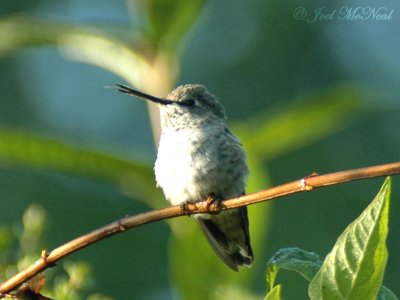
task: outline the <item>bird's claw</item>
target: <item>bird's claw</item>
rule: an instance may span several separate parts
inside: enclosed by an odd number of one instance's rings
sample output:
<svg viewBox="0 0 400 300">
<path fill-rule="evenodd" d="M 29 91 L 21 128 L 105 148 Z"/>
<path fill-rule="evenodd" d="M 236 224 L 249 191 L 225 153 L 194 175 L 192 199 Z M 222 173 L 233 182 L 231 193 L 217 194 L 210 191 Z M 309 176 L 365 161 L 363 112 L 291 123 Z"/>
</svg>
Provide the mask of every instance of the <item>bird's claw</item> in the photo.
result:
<svg viewBox="0 0 400 300">
<path fill-rule="evenodd" d="M 206 204 L 207 212 L 213 214 L 218 214 L 222 209 L 222 200 L 224 200 L 213 193 L 210 193 L 207 197 L 206 202 L 205 200 Z M 180 210 L 186 214 L 190 214 L 194 211 L 189 207 L 191 202 L 187 201 L 183 201 L 185 202 L 180 203 Z"/>
<path fill-rule="evenodd" d="M 206 200 L 206 205 L 209 212 L 210 213 L 215 213 L 215 214 L 219 213 L 222 207 L 222 199 L 213 193 L 209 194 Z"/>
<path fill-rule="evenodd" d="M 188 201 L 183 201 L 185 202 L 180 203 L 180 207 L 181 211 L 185 213 L 189 213 L 190 211 Z"/>
</svg>

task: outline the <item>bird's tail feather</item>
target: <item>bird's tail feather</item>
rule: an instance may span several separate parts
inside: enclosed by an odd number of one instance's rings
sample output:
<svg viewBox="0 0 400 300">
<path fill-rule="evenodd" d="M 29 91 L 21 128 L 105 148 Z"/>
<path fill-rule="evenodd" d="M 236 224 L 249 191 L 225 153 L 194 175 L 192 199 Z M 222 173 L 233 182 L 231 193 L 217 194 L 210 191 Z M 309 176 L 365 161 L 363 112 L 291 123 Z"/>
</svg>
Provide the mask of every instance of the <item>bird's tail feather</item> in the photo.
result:
<svg viewBox="0 0 400 300">
<path fill-rule="evenodd" d="M 229 237 L 232 236 L 232 232 L 224 232 L 223 226 L 219 226 L 218 222 L 215 222 L 215 218 L 219 218 L 223 217 L 221 214 L 216 216 L 213 221 L 213 218 L 203 218 L 199 217 L 197 218 L 208 241 L 216 253 L 227 266 L 236 271 L 238 271 L 238 266 L 251 266 L 253 259 L 253 253 L 250 245 L 248 229 L 247 211 L 240 208 L 238 216 L 241 220 L 241 228 L 237 228 L 234 230 L 243 230 L 239 234 L 243 237 L 241 245 Z"/>
</svg>

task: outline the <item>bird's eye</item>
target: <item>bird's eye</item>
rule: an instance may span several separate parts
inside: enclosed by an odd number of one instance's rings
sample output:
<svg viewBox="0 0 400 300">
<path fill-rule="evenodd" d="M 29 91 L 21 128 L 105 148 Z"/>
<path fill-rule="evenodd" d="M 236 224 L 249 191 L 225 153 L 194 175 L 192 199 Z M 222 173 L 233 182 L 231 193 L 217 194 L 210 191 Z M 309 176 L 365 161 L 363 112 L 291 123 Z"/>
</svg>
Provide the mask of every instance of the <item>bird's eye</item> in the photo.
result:
<svg viewBox="0 0 400 300">
<path fill-rule="evenodd" d="M 196 101 L 192 99 L 188 99 L 186 100 L 185 100 L 181 102 L 180 101 L 180 105 L 188 107 L 191 107 L 195 105 L 196 103 Z"/>
</svg>

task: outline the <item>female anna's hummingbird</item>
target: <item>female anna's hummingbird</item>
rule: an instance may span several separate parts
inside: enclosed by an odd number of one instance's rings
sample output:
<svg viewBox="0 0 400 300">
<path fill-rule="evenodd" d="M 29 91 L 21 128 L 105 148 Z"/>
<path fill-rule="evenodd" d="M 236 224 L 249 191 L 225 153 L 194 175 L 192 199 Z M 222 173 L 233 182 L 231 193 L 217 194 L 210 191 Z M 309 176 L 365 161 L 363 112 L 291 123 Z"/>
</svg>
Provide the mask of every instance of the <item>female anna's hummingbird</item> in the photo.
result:
<svg viewBox="0 0 400 300">
<path fill-rule="evenodd" d="M 174 205 L 198 202 L 207 199 L 220 200 L 240 196 L 245 193 L 245 181 L 248 174 L 248 170 L 244 151 L 239 141 L 229 130 L 226 126 L 224 108 L 214 96 L 208 92 L 204 86 L 195 84 L 187 84 L 174 89 L 165 99 L 152 96 L 122 85 L 117 84 L 116 89 L 127 94 L 137 96 L 157 103 L 160 109 L 161 125 L 162 131 L 155 168 L 156 184 L 162 188 L 166 198 Z M 247 208 L 243 207 L 222 212 L 218 214 L 201 214 L 195 215 L 201 226 L 209 242 L 217 254 L 230 268 L 237 271 L 239 266 L 244 265 L 251 266 L 253 259 L 253 255 L 250 243 L 248 224 Z"/>
</svg>

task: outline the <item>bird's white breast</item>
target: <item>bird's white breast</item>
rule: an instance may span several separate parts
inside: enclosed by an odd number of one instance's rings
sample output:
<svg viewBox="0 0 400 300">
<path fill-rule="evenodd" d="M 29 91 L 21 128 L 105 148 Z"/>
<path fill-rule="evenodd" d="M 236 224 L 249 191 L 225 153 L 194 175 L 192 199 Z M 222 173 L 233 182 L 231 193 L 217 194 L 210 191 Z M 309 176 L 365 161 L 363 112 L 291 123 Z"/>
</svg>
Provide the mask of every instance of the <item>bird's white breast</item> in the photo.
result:
<svg viewBox="0 0 400 300">
<path fill-rule="evenodd" d="M 182 129 L 177 131 L 169 128 L 163 130 L 158 151 L 157 159 L 155 165 L 156 184 L 162 188 L 165 196 L 173 205 L 177 205 L 187 201 L 194 202 L 205 200 L 210 193 L 226 197 L 241 195 L 244 190 L 244 178 L 247 174 L 247 167 L 245 164 L 243 151 L 236 139 L 230 135 L 226 135 L 225 128 L 221 126 L 207 126 L 203 128 L 192 128 Z M 236 159 L 234 166 L 230 166 L 232 159 Z M 238 169 L 234 172 L 230 171 L 232 167 Z M 244 172 L 237 176 L 236 172 Z"/>
</svg>

